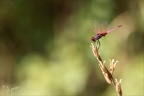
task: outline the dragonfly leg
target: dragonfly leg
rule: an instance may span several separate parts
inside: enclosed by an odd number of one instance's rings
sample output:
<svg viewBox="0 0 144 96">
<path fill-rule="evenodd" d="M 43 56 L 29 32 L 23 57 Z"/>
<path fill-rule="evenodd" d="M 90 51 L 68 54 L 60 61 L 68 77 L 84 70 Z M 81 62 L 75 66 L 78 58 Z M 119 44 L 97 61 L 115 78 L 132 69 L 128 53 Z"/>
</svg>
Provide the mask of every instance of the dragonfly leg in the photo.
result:
<svg viewBox="0 0 144 96">
<path fill-rule="evenodd" d="M 98 51 L 101 45 L 100 41 L 98 39 L 97 42 L 98 47 L 97 47 L 98 49 Z"/>
</svg>

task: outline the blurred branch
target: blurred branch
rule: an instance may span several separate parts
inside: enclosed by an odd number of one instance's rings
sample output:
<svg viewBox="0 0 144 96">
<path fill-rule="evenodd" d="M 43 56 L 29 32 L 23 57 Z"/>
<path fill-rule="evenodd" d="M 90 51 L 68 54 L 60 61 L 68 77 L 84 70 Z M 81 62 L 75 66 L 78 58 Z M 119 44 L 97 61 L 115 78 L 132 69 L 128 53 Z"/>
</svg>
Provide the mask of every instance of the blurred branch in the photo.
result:
<svg viewBox="0 0 144 96">
<path fill-rule="evenodd" d="M 98 46 L 95 46 L 92 42 L 90 46 L 92 49 L 92 51 L 97 60 L 98 60 L 100 68 L 103 74 L 105 79 L 107 82 L 108 83 L 112 85 L 113 85 L 116 90 L 118 94 L 118 96 L 122 96 L 121 82 L 121 78 L 120 80 L 119 82 L 117 79 L 114 80 L 112 75 L 116 66 L 116 63 L 119 61 L 114 62 L 114 59 L 110 60 L 110 70 L 108 70 L 104 64 L 105 62 L 104 63 L 100 55 L 99 54 L 97 47 Z"/>
</svg>

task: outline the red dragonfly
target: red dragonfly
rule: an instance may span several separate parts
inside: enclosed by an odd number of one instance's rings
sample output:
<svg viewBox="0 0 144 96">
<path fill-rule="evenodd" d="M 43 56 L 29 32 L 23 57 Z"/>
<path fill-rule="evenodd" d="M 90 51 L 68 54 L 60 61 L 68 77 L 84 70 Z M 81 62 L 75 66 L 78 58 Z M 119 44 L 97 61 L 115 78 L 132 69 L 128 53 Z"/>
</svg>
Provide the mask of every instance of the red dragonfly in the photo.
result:
<svg viewBox="0 0 144 96">
<path fill-rule="evenodd" d="M 93 36 L 91 39 L 92 41 L 97 43 L 98 47 L 99 50 L 100 44 L 101 46 L 99 39 L 102 37 L 115 30 L 118 28 L 119 28 L 123 25 L 119 25 L 109 30 L 103 30 L 103 25 L 100 33 L 98 29 L 97 31 L 95 26 L 95 31 L 94 29 L 96 36 Z"/>
</svg>

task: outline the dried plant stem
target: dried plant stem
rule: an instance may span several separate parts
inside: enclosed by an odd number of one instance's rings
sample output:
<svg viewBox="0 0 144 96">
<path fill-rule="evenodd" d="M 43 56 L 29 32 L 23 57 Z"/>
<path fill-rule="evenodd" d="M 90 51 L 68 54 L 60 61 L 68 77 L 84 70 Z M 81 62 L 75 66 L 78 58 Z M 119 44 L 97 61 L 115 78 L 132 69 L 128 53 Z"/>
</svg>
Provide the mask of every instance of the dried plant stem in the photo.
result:
<svg viewBox="0 0 144 96">
<path fill-rule="evenodd" d="M 116 90 L 118 94 L 118 96 L 122 96 L 121 82 L 121 78 L 120 81 L 116 81 L 118 80 L 116 78 L 115 81 L 112 75 L 116 66 L 116 63 L 119 61 L 114 62 L 114 59 L 110 60 L 110 70 L 108 70 L 104 64 L 105 62 L 104 63 L 101 57 L 98 52 L 97 46 L 92 43 L 91 44 L 92 51 L 97 60 L 98 60 L 100 68 L 103 74 L 105 79 L 107 82 L 108 83 L 112 85 L 113 85 Z"/>
</svg>

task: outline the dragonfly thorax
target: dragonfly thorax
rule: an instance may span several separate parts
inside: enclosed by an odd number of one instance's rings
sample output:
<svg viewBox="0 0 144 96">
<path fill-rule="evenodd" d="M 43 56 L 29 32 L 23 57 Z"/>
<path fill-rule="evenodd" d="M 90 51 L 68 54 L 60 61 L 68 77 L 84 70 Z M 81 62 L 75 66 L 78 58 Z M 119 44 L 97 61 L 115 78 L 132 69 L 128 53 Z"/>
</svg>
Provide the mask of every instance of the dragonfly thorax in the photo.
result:
<svg viewBox="0 0 144 96">
<path fill-rule="evenodd" d="M 104 35 L 100 34 L 97 34 L 94 38 L 94 36 L 90 39 L 94 42 L 96 42 L 96 40 L 98 40 Z"/>
</svg>

